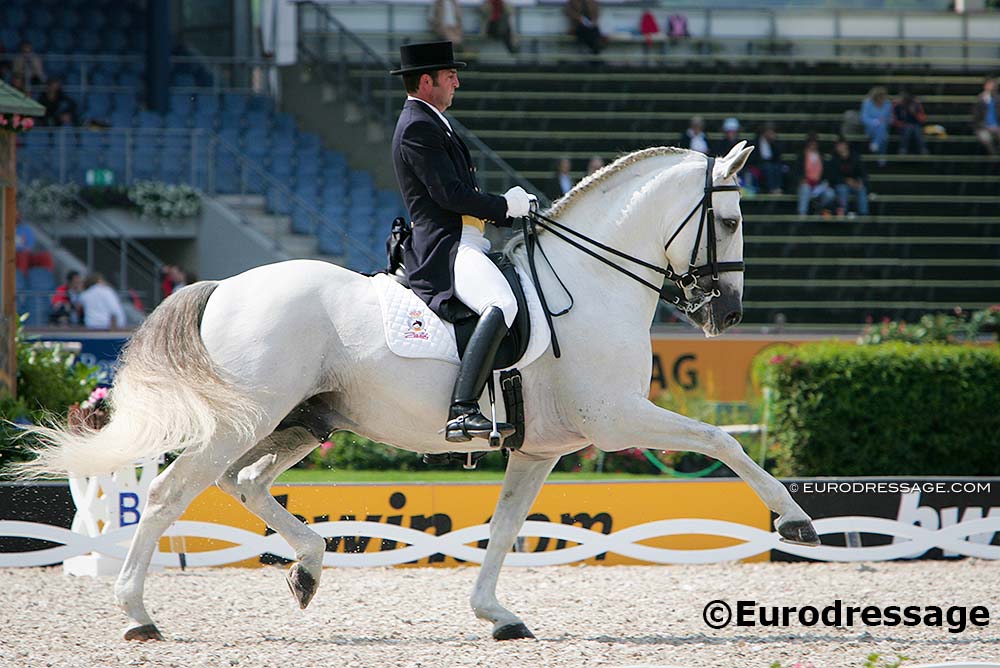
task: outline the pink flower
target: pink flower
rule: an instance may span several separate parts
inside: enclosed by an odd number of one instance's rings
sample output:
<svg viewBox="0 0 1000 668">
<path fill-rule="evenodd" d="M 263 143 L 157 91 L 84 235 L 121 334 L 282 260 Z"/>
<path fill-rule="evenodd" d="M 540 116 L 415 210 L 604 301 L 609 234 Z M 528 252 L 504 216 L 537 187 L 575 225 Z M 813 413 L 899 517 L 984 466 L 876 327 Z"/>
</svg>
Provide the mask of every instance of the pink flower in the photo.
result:
<svg viewBox="0 0 1000 668">
<path fill-rule="evenodd" d="M 0 115 L 0 126 L 6 126 L 8 125 L 8 121 L 7 117 L 1 114 Z"/>
<path fill-rule="evenodd" d="M 22 120 L 22 129 L 26 130 L 30 130 L 34 126 L 34 122 L 32 118 L 28 117 Z"/>
<path fill-rule="evenodd" d="M 780 364 L 785 360 L 785 357 L 781 355 L 775 355 L 770 359 L 769 363 L 773 365 Z"/>
<path fill-rule="evenodd" d="M 109 389 L 106 387 L 99 387 L 92 391 L 92 392 L 88 399 L 88 401 L 92 404 L 107 398 Z"/>
<path fill-rule="evenodd" d="M 13 117 L 12 123 L 12 127 L 16 129 L 18 127 L 21 120 L 21 116 L 16 114 Z"/>
<path fill-rule="evenodd" d="M 320 446 L 321 449 L 324 454 L 328 451 L 334 447 L 333 443 L 329 441 L 324 441 Z"/>
</svg>

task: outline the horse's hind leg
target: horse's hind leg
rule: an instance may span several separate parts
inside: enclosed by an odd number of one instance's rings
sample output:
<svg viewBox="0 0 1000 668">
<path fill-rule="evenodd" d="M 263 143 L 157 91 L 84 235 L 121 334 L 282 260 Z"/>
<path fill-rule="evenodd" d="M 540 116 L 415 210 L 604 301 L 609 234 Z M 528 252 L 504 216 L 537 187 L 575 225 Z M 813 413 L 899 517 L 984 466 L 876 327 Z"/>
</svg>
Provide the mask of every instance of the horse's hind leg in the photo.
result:
<svg viewBox="0 0 1000 668">
<path fill-rule="evenodd" d="M 319 585 L 325 548 L 325 540 L 292 515 L 272 497 L 269 490 L 278 475 L 299 461 L 319 444 L 318 437 L 303 428 L 297 426 L 278 430 L 255 446 L 228 469 L 218 481 L 219 487 L 239 500 L 252 512 L 284 538 L 295 551 L 298 563 L 292 565 L 287 574 L 288 584 L 301 608 L 306 608 Z"/>
<path fill-rule="evenodd" d="M 143 602 L 144 580 L 153 554 L 164 531 L 176 520 L 195 497 L 217 478 L 245 447 L 244 443 L 233 441 L 226 443 L 214 443 L 211 448 L 183 453 L 162 473 L 151 484 L 147 502 L 114 589 L 118 603 L 128 616 L 129 628 L 125 635 L 125 640 L 163 640 L 162 636 L 146 611 Z"/>
<path fill-rule="evenodd" d="M 493 624 L 493 637 L 498 640 L 504 640 L 534 637 L 521 619 L 501 605 L 496 596 L 496 586 L 505 556 L 510 550 L 543 483 L 559 459 L 533 460 L 514 451 L 509 459 L 499 500 L 490 525 L 490 536 L 485 556 L 471 597 L 471 605 L 476 616 Z"/>
</svg>

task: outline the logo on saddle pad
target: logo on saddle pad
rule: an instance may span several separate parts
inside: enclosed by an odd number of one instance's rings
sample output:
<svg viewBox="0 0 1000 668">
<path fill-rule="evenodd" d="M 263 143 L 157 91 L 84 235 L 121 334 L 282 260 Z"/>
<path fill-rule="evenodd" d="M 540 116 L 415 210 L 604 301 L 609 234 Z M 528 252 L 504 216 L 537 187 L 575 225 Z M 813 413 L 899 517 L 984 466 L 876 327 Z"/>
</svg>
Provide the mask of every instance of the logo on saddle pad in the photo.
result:
<svg viewBox="0 0 1000 668">
<path fill-rule="evenodd" d="M 409 339 L 430 339 L 423 322 L 424 316 L 422 310 L 410 310 L 408 314 L 410 321 L 408 329 L 404 334 L 404 338 Z"/>
</svg>

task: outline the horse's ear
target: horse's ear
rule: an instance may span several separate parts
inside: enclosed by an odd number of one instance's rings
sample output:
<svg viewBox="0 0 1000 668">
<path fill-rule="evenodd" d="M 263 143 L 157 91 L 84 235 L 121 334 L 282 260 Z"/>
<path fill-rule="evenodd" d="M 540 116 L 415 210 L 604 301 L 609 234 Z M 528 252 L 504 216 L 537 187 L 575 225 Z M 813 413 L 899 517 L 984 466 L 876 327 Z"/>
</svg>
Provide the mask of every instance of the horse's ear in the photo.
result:
<svg viewBox="0 0 1000 668">
<path fill-rule="evenodd" d="M 724 162 L 725 166 L 725 172 L 722 179 L 727 179 L 732 177 L 742 169 L 755 147 L 748 146 L 739 151 L 735 156 L 732 155 L 735 150 L 747 142 L 740 142 L 726 158 Z"/>
<path fill-rule="evenodd" d="M 746 140 L 741 140 L 731 148 L 729 152 L 722 160 L 724 161 L 728 161 L 734 158 L 735 155 L 742 150 L 747 143 Z"/>
</svg>

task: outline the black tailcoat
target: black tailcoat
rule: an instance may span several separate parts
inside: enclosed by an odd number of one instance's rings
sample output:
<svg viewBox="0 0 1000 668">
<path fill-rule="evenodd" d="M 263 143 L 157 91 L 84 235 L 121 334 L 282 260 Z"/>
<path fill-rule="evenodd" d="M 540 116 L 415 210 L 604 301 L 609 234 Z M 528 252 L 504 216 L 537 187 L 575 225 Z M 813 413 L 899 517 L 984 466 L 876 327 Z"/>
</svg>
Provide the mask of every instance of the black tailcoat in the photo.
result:
<svg viewBox="0 0 1000 668">
<path fill-rule="evenodd" d="M 407 100 L 397 122 L 393 139 L 393 163 L 396 179 L 413 224 L 412 235 L 404 251 L 404 262 L 410 287 L 434 312 L 446 320 L 453 321 L 462 305 L 453 293 L 454 265 L 462 230 L 462 215 L 469 215 L 500 226 L 506 224 L 507 203 L 504 197 L 480 192 L 469 152 L 461 138 L 451 131 L 430 107 L 418 100 Z"/>
</svg>

